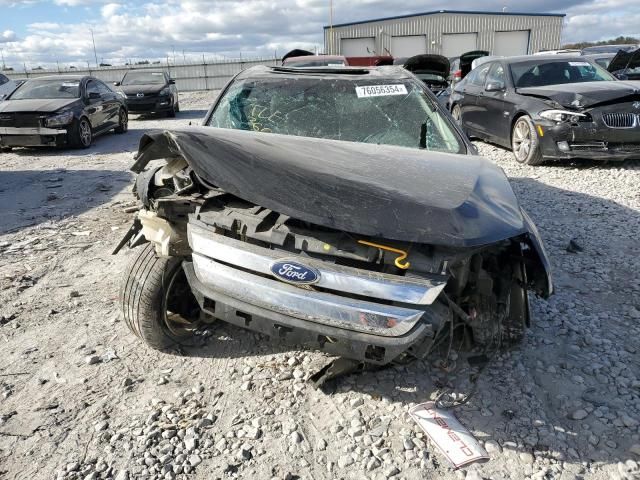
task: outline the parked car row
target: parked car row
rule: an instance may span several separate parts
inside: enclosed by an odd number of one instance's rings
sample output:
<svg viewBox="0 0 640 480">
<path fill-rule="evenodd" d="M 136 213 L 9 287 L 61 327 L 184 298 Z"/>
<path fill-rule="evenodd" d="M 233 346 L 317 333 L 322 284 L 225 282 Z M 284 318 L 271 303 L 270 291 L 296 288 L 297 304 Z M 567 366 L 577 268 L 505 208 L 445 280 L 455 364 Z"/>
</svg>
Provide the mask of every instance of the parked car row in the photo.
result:
<svg viewBox="0 0 640 480">
<path fill-rule="evenodd" d="M 128 113 L 164 113 L 173 118 L 179 110 L 179 100 L 175 82 L 163 71 L 140 70 L 127 72 L 121 82 L 115 82 L 113 87 L 98 79 L 90 76 L 68 75 L 43 76 L 30 79 L 7 80 L 0 85 L 0 146 L 4 149 L 16 147 L 51 146 L 68 146 L 78 148 L 88 148 L 95 137 L 112 130 L 116 133 L 125 133 L 128 129 Z"/>
</svg>

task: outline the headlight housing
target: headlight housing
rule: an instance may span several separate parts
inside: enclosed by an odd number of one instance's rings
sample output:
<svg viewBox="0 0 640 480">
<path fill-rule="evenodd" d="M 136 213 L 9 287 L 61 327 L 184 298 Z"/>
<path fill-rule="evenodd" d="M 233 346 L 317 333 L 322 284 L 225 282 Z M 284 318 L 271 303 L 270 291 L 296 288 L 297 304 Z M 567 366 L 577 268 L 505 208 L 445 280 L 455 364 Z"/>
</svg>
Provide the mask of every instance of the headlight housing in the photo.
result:
<svg viewBox="0 0 640 480">
<path fill-rule="evenodd" d="M 120 96 L 125 99 L 127 98 L 126 94 L 122 91 L 116 91 L 116 93 Z"/>
<path fill-rule="evenodd" d="M 161 96 L 166 96 L 170 95 L 170 88 L 168 87 L 166 87 L 160 91 L 159 94 Z"/>
<path fill-rule="evenodd" d="M 559 123 L 576 123 L 582 121 L 589 121 L 590 116 L 586 114 L 564 110 L 552 109 L 540 112 L 540 117 Z"/>
<path fill-rule="evenodd" d="M 58 113 L 45 119 L 45 126 L 50 127 L 54 127 L 67 125 L 73 121 L 74 115 L 72 111 L 67 111 Z"/>
</svg>

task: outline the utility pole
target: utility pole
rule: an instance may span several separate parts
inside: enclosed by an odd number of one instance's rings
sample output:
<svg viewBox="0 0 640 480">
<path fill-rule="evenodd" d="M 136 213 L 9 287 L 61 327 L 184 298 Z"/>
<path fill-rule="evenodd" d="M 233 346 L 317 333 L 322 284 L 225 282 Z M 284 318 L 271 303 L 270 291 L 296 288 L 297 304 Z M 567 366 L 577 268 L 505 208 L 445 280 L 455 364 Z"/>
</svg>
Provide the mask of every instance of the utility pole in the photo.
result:
<svg viewBox="0 0 640 480">
<path fill-rule="evenodd" d="M 333 0 L 329 0 L 329 27 L 330 25 L 329 32 L 329 42 L 328 48 L 329 46 L 329 50 L 328 54 L 333 56 Z"/>
<path fill-rule="evenodd" d="M 96 47 L 95 42 L 93 29 L 90 29 L 92 39 L 94 54 L 96 66 L 97 69 L 99 66 L 97 56 Z"/>
<path fill-rule="evenodd" d="M 5 62 L 4 58 L 3 49 L 0 49 L 0 55 L 2 59 L 2 70 L 5 70 L 6 68 Z"/>
</svg>

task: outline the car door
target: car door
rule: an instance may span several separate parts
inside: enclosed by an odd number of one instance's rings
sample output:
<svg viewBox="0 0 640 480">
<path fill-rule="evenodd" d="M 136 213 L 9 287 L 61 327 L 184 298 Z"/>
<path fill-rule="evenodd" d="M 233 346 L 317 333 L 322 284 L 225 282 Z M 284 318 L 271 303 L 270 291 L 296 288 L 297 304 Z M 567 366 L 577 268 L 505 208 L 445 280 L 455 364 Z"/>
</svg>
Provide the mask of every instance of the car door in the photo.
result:
<svg viewBox="0 0 640 480">
<path fill-rule="evenodd" d="M 501 62 L 490 62 L 483 91 L 478 100 L 478 114 L 482 124 L 483 130 L 489 140 L 495 140 L 509 135 L 509 112 L 505 112 L 506 81 L 505 68 Z"/>
<path fill-rule="evenodd" d="M 85 111 L 89 118 L 91 125 L 94 130 L 101 130 L 104 126 L 106 119 L 102 97 L 102 95 L 98 86 L 97 80 L 93 79 L 89 79 L 86 84 L 85 89 L 85 102 L 87 106 Z"/>
<path fill-rule="evenodd" d="M 105 84 L 99 80 L 95 80 L 103 101 L 104 120 L 106 124 L 117 126 L 119 119 L 119 111 L 121 105 L 116 93 Z"/>
<path fill-rule="evenodd" d="M 479 112 L 478 101 L 479 97 L 483 94 L 485 81 L 490 65 L 491 64 L 484 64 L 470 72 L 465 79 L 462 91 L 464 100 L 461 104 L 462 121 L 464 128 L 468 129 L 480 134 L 485 134 L 482 116 Z"/>
</svg>

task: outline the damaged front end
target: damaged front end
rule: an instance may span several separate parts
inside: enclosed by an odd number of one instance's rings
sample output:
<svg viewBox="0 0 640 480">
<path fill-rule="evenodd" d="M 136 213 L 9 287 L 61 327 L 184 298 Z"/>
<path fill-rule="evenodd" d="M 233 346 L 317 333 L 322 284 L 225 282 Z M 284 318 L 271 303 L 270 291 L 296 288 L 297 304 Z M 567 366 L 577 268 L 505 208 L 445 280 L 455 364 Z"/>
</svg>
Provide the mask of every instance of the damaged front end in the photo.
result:
<svg viewBox="0 0 640 480">
<path fill-rule="evenodd" d="M 408 355 L 421 358 L 429 352 L 441 332 L 461 327 L 476 344 L 493 347 L 520 340 L 529 321 L 527 288 L 544 297 L 553 293 L 548 261 L 535 226 L 521 210 L 502 171 L 480 158 L 385 146 L 211 128 L 157 133 L 143 137 L 133 170 L 139 173 L 135 190 L 143 206 L 138 214 L 139 232 L 128 235 L 135 242 L 141 235 L 154 245 L 157 256 L 179 257 L 188 285 L 202 311 L 215 318 L 292 343 L 305 344 L 343 357 L 383 365 Z M 403 157 L 402 169 L 389 168 L 389 159 Z M 165 163 L 142 171 L 152 160 L 163 159 Z"/>
</svg>

